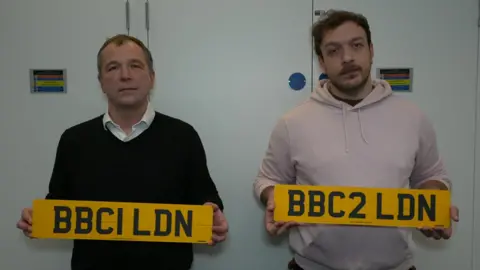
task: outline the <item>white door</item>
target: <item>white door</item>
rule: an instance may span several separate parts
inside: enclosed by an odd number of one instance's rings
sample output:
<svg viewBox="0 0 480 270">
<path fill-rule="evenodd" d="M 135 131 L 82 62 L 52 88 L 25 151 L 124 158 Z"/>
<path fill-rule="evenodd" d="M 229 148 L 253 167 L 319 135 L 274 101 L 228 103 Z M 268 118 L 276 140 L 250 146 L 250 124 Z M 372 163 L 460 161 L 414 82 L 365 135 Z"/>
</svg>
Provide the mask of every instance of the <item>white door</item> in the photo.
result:
<svg viewBox="0 0 480 270">
<path fill-rule="evenodd" d="M 0 11 L 0 80 L 2 85 L 0 91 L 0 123 L 1 127 L 0 154 L 0 211 L 2 215 L 0 226 L 0 269 L 45 269 L 60 270 L 69 269 L 71 248 L 71 241 L 27 241 L 15 226 L 22 208 L 28 207 L 33 199 L 45 197 L 47 190 L 59 137 L 66 128 L 105 112 L 105 103 L 97 81 L 96 54 L 103 42 L 109 37 L 118 33 L 127 33 L 125 0 L 30 0 L 16 1 L 2 1 Z M 29 69 L 66 69 L 67 81 L 67 93 L 31 93 Z"/>
<path fill-rule="evenodd" d="M 309 33 L 312 22 L 312 1 L 273 0 L 263 1 L 251 0 L 235 1 L 213 0 L 169 0 L 165 1 L 150 1 L 150 47 L 154 57 L 157 79 L 153 102 L 157 110 L 189 122 L 198 130 L 206 149 L 209 168 L 225 203 L 225 212 L 231 226 L 230 239 L 220 248 L 218 256 L 211 256 L 211 249 L 200 249 L 197 254 L 194 269 L 214 270 L 237 269 L 284 269 L 291 256 L 284 242 L 279 248 L 267 241 L 263 225 L 263 211 L 253 198 L 252 185 L 267 146 L 269 136 L 274 124 L 281 115 L 309 96 L 311 89 L 311 42 Z M 305 87 L 297 91 L 289 87 L 289 76 L 298 72 L 303 74 Z M 296 78 L 292 88 L 300 88 Z"/>
<path fill-rule="evenodd" d="M 461 222 L 455 225 L 455 236 L 447 242 L 426 241 L 420 234 L 415 234 L 413 241 L 417 244 L 416 261 L 417 269 L 478 269 L 480 265 L 472 268 L 472 236 L 474 181 L 475 107 L 477 68 L 478 0 L 455 1 L 451 0 L 425 0 L 421 1 L 411 0 L 396 1 L 374 0 L 315 0 L 314 9 L 318 11 L 333 9 L 346 9 L 364 14 L 370 22 L 375 55 L 372 75 L 376 75 L 376 67 L 413 67 L 413 91 L 408 93 L 400 93 L 418 103 L 432 120 L 437 132 L 439 147 L 453 181 L 453 202 L 459 205 Z M 320 72 L 314 58 L 317 80 Z"/>
</svg>

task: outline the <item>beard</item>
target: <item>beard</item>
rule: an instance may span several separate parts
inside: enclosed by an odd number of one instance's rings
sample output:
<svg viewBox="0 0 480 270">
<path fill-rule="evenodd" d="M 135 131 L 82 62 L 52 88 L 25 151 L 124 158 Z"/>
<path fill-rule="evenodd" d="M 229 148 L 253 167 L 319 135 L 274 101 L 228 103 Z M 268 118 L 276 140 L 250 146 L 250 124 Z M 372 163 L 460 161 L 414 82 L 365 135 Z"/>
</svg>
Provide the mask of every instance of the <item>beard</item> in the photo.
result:
<svg viewBox="0 0 480 270">
<path fill-rule="evenodd" d="M 347 66 L 338 74 L 340 75 L 333 77 L 335 78 L 330 78 L 332 85 L 340 92 L 346 95 L 354 96 L 361 92 L 367 83 L 370 77 L 370 68 L 365 71 L 359 66 L 351 65 L 352 66 Z M 357 72 L 358 74 L 353 79 L 357 81 L 358 80 L 357 76 L 360 76 L 360 80 L 357 82 L 350 82 L 345 79 L 345 76 L 349 76 L 351 72 Z"/>
</svg>

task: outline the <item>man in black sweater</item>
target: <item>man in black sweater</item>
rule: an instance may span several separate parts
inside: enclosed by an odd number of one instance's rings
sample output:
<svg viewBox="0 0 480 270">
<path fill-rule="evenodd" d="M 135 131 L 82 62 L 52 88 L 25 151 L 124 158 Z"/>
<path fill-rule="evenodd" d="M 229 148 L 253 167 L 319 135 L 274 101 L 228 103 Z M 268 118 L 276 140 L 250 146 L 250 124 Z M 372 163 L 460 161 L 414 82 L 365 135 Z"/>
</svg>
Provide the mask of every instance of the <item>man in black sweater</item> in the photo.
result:
<svg viewBox="0 0 480 270">
<path fill-rule="evenodd" d="M 212 244 L 224 241 L 228 230 L 228 225 L 223 212 L 223 204 L 208 170 L 205 153 L 200 137 L 192 126 L 182 121 L 154 111 L 149 101 L 150 92 L 154 84 L 153 60 L 151 54 L 141 41 L 127 35 L 117 35 L 104 43 L 98 54 L 98 76 L 102 89 L 108 100 L 108 111 L 103 115 L 67 129 L 61 136 L 57 150 L 53 171 L 46 198 L 50 199 L 158 203 L 203 205 L 208 204 L 214 208 Z M 190 269 L 193 259 L 192 244 L 177 243 L 85 240 L 75 240 L 71 260 L 71 270 L 110 269 L 142 269 L 183 270 Z M 32 208 L 27 208 L 22 211 L 22 217 L 16 226 L 30 237 L 32 222 Z"/>
</svg>

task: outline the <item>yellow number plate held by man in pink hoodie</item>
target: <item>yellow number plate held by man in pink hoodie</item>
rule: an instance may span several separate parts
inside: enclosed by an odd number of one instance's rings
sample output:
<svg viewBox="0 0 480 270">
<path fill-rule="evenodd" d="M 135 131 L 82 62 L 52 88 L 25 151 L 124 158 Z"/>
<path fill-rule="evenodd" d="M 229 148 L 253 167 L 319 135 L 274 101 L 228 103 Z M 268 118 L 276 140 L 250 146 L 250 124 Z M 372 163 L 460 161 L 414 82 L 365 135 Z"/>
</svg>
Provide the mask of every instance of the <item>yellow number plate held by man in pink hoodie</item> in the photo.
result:
<svg viewBox="0 0 480 270">
<path fill-rule="evenodd" d="M 273 218 L 277 221 L 293 221 L 304 223 L 347 225 L 382 226 L 401 227 L 436 227 L 446 228 L 450 227 L 450 192 L 443 190 L 433 190 L 397 188 L 376 188 L 337 186 L 282 185 L 276 185 L 274 189 L 275 210 Z"/>
</svg>

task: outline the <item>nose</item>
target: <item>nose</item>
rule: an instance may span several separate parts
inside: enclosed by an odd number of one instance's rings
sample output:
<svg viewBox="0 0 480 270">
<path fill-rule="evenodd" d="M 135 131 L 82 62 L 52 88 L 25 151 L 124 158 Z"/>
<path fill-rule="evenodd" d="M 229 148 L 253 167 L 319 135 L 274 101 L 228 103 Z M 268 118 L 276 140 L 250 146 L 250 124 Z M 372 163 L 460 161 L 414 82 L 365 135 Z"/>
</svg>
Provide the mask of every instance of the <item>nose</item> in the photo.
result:
<svg viewBox="0 0 480 270">
<path fill-rule="evenodd" d="M 124 80 L 130 80 L 131 78 L 131 73 L 129 68 L 127 67 L 122 66 L 120 74 L 121 75 L 121 79 Z"/>
<path fill-rule="evenodd" d="M 348 48 L 344 48 L 343 53 L 343 62 L 345 63 L 349 63 L 353 61 L 354 59 L 352 50 L 351 50 Z"/>
</svg>

